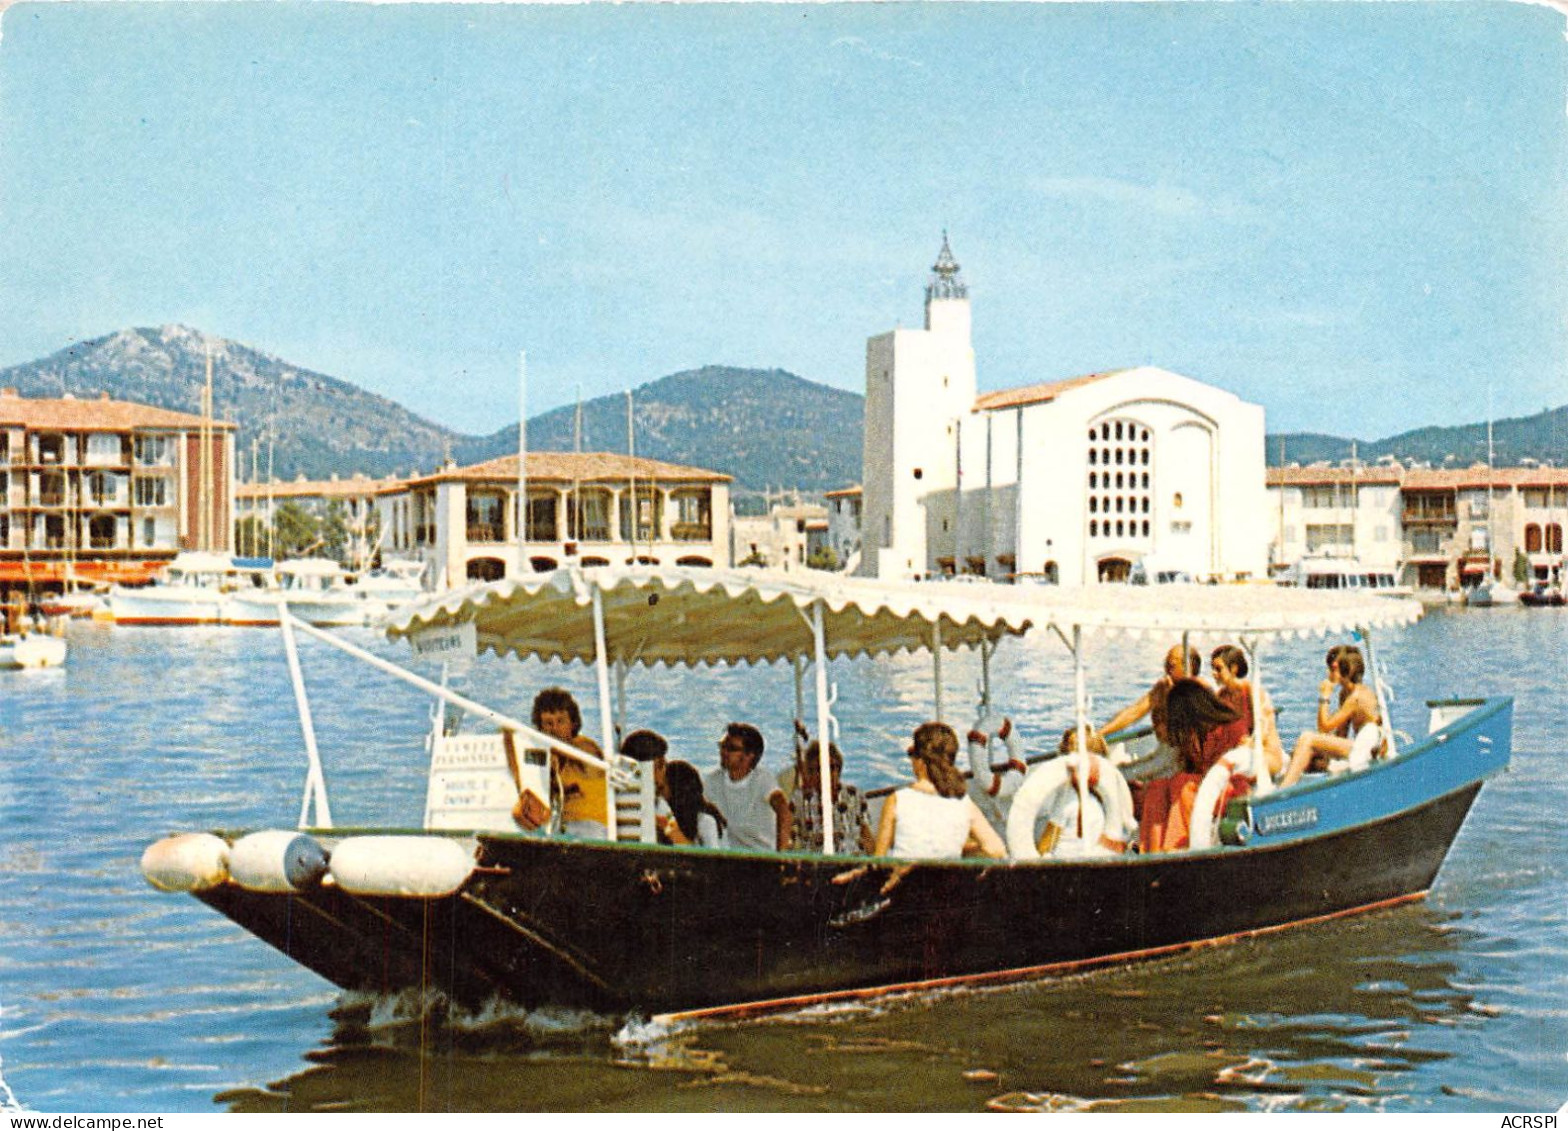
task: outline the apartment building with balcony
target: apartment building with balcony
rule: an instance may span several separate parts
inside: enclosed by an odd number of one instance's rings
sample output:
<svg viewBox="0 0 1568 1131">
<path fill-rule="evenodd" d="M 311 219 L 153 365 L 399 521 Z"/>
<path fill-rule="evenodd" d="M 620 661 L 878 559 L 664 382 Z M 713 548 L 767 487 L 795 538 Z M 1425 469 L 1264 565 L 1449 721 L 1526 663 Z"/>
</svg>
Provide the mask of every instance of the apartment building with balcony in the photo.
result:
<svg viewBox="0 0 1568 1131">
<path fill-rule="evenodd" d="M 1568 520 L 1568 469 L 1544 467 L 1409 469 L 1394 467 L 1348 468 L 1324 467 L 1268 469 L 1269 504 L 1275 520 L 1270 560 L 1281 568 L 1305 556 L 1354 557 L 1369 566 L 1398 568 L 1401 582 L 1421 591 L 1436 592 L 1474 585 L 1488 575 L 1512 580 L 1516 553 L 1523 551 L 1532 580 L 1554 580 L 1563 564 L 1563 529 Z"/>
<path fill-rule="evenodd" d="M 111 398 L 29 398 L 5 388 L 0 391 L 0 587 L 58 589 L 69 580 L 144 580 L 183 550 L 232 551 L 234 424 Z"/>
<path fill-rule="evenodd" d="M 569 565 L 594 566 L 637 563 L 654 565 L 725 566 L 730 565 L 730 477 L 717 472 L 613 453 L 529 452 L 526 467 L 527 513 L 524 543 L 519 551 L 518 458 L 510 455 L 463 468 L 450 464 L 438 472 L 381 489 L 377 497 L 382 553 L 423 560 L 437 590 L 517 575 L 519 568 L 538 573 Z"/>
</svg>

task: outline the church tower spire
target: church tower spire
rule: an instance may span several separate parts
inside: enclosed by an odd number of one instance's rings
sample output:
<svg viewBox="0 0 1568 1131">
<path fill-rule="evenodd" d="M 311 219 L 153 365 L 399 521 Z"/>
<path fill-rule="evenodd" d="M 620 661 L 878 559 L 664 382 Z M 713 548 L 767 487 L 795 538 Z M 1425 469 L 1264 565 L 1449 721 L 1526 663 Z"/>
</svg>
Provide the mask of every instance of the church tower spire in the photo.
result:
<svg viewBox="0 0 1568 1131">
<path fill-rule="evenodd" d="M 960 267 L 951 250 L 947 232 L 944 228 L 942 235 L 942 245 L 936 261 L 932 268 L 932 277 L 926 289 L 926 299 L 928 304 L 937 299 L 968 299 L 967 287 L 960 275 Z"/>
</svg>

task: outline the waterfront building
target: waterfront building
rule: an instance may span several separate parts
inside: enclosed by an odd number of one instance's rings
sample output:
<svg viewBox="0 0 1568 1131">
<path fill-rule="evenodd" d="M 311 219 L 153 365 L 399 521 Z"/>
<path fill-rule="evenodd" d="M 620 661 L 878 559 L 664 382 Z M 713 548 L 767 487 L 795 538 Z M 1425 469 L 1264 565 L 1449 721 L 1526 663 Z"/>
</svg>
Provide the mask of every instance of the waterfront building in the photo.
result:
<svg viewBox="0 0 1568 1131">
<path fill-rule="evenodd" d="M 69 581 L 145 581 L 182 550 L 232 553 L 234 425 L 192 414 L 107 398 L 28 398 L 9 388 L 0 390 L 0 588 L 38 587 L 57 591 Z"/>
<path fill-rule="evenodd" d="M 1307 557 L 1354 559 L 1371 571 L 1397 572 L 1405 555 L 1402 537 L 1402 468 L 1379 465 L 1344 469 L 1326 466 L 1270 468 L 1267 473 L 1271 533 L 1269 557 L 1271 571 L 1278 572 Z"/>
<path fill-rule="evenodd" d="M 368 567 L 380 549 L 379 511 L 375 499 L 383 491 L 396 487 L 400 481 L 395 478 L 375 479 L 359 473 L 345 478 L 333 475 L 325 480 L 310 480 L 301 475 L 294 480 L 245 483 L 236 487 L 237 544 L 243 554 L 273 555 L 269 532 L 279 507 L 291 503 L 316 520 L 326 520 L 335 514 L 342 522 L 348 540 L 345 565 L 355 569 Z"/>
<path fill-rule="evenodd" d="M 1555 580 L 1563 563 L 1563 530 L 1568 521 L 1568 469 L 1544 467 L 1489 468 L 1479 465 L 1464 469 L 1334 467 L 1270 468 L 1267 485 L 1275 521 L 1270 557 L 1276 566 L 1286 566 L 1303 555 L 1354 557 L 1369 565 L 1395 565 L 1401 583 L 1431 593 L 1474 585 L 1488 575 L 1513 582 L 1516 557 L 1523 552 L 1530 580 Z"/>
<path fill-rule="evenodd" d="M 1004 579 L 1026 574 L 1069 585 L 1125 580 L 1137 563 L 1203 578 L 1254 578 L 1266 573 L 1269 530 L 1264 508 L 1264 410 L 1224 390 L 1148 365 L 978 394 L 968 291 L 945 236 L 926 291 L 924 326 L 876 335 L 867 341 L 860 574 L 890 578 L 961 573 Z"/>
<path fill-rule="evenodd" d="M 751 565 L 787 572 L 803 570 L 816 554 L 829 546 L 829 509 L 821 504 L 803 503 L 796 499 L 789 502 L 773 502 L 764 516 L 736 516 L 731 521 L 731 560 L 740 565 Z"/>
<path fill-rule="evenodd" d="M 863 489 L 857 485 L 825 493 L 825 500 L 828 511 L 828 544 L 833 550 L 842 569 L 852 572 L 857 568 L 861 552 Z"/>
<path fill-rule="evenodd" d="M 528 452 L 526 465 L 527 527 L 521 552 L 518 543 L 518 458 L 513 454 L 463 468 L 449 461 L 440 471 L 383 488 L 376 497 L 383 554 L 422 560 L 436 589 L 518 575 L 520 559 L 525 571 L 542 572 L 569 565 L 594 566 L 637 563 L 656 565 L 723 566 L 729 565 L 730 477 L 717 472 L 612 453 Z"/>
</svg>

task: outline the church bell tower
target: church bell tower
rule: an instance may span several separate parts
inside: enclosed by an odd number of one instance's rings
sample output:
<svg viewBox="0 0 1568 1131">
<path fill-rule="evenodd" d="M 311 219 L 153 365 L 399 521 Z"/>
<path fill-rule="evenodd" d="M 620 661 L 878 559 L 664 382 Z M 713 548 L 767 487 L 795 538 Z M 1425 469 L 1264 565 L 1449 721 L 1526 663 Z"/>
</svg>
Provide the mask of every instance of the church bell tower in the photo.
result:
<svg viewBox="0 0 1568 1131">
<path fill-rule="evenodd" d="M 968 290 L 945 232 L 925 293 L 924 329 L 896 329 L 867 340 L 861 574 L 891 578 L 914 576 L 938 569 L 938 557 L 955 552 L 959 437 L 962 420 L 972 411 L 977 391 Z"/>
</svg>

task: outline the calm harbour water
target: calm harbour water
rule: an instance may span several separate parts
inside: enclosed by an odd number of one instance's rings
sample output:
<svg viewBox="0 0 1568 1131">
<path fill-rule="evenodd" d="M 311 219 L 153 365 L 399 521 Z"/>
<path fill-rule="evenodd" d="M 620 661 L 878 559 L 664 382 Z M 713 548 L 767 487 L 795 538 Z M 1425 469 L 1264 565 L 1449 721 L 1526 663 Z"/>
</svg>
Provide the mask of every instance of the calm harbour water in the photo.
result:
<svg viewBox="0 0 1568 1131">
<path fill-rule="evenodd" d="M 1485 787 L 1427 902 L 1132 967 L 999 990 L 924 996 L 752 1022 L 659 1031 L 637 1019 L 512 1014 L 433 1019 L 398 1002 L 352 1000 L 191 899 L 150 889 L 136 866 L 143 847 L 168 831 L 291 826 L 298 817 L 305 759 L 277 631 L 72 627 L 70 665 L 55 672 L 0 674 L 0 1095 L 37 1111 L 606 1110 L 1301 1110 L 1401 1111 L 1555 1110 L 1568 1099 L 1568 789 L 1562 736 L 1568 732 L 1568 619 L 1563 610 L 1442 610 L 1379 643 L 1396 689 L 1395 724 L 1424 734 L 1424 699 L 1448 694 L 1516 696 L 1513 769 Z M 418 824 L 428 704 L 385 677 L 317 644 L 301 644 L 335 817 L 340 824 Z M 636 672 L 628 683 L 629 720 L 670 734 L 677 754 L 708 768 L 725 718 L 753 719 L 777 745 L 766 761 L 779 769 L 795 693 L 787 667 L 702 673 Z M 932 709 L 928 658 L 834 665 L 850 778 L 868 786 L 894 781 L 905 735 Z M 1038 749 L 1069 723 L 1070 667 L 1054 637 L 1004 644 L 995 666 L 996 694 Z M 462 689 L 521 715 L 538 686 L 560 681 L 592 704 L 592 671 L 485 659 L 471 664 Z M 1291 735 L 1309 719 L 1324 641 L 1274 645 L 1263 672 Z M 1092 689 L 1102 719 L 1156 673 L 1162 640 L 1100 644 Z M 979 661 L 964 655 L 946 662 L 951 719 L 967 724 Z M 407 651 L 361 631 L 353 639 L 399 661 Z"/>
</svg>

